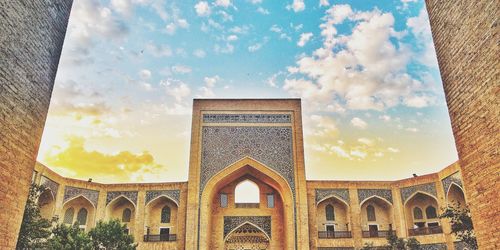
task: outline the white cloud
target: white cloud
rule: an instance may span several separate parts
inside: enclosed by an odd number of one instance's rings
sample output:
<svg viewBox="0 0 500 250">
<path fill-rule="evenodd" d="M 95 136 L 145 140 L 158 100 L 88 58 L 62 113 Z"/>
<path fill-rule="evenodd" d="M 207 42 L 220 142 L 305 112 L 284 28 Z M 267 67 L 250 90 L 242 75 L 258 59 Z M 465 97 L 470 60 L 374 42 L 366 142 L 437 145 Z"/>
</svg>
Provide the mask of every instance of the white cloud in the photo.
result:
<svg viewBox="0 0 500 250">
<path fill-rule="evenodd" d="M 396 148 L 390 147 L 387 148 L 387 149 L 389 152 L 396 153 L 400 152 L 400 150 Z"/>
<path fill-rule="evenodd" d="M 334 5 L 327 10 L 323 22 L 320 26 L 323 45 L 310 55 L 299 56 L 293 68 L 298 69 L 286 78 L 284 87 L 291 95 L 305 98 L 311 107 L 320 108 L 335 103 L 351 110 L 382 110 L 400 105 L 412 105 L 412 96 L 429 96 L 422 92 L 424 86 L 420 80 L 414 78 L 406 72 L 412 53 L 408 45 L 401 41 L 401 32 L 394 31 L 394 18 L 391 13 L 384 13 L 377 9 L 370 11 L 353 11 L 349 5 Z M 347 19 L 353 26 L 351 34 L 338 35 L 336 27 L 343 24 Z"/>
<path fill-rule="evenodd" d="M 268 15 L 270 14 L 269 10 L 268 10 L 264 8 L 259 6 L 257 9 L 257 12 L 262 14 L 264 15 Z"/>
<path fill-rule="evenodd" d="M 178 19 L 177 22 L 178 26 L 185 29 L 189 27 L 189 24 L 186 19 Z"/>
<path fill-rule="evenodd" d="M 404 103 L 408 106 L 410 107 L 421 108 L 426 107 L 434 103 L 435 102 L 435 98 L 431 96 L 423 95 L 415 95 L 413 96 L 409 96 L 404 99 Z"/>
<path fill-rule="evenodd" d="M 438 63 L 437 60 L 430 27 L 429 18 L 424 6 L 420 11 L 418 16 L 414 17 L 408 18 L 406 25 L 410 28 L 412 32 L 417 39 L 417 44 L 421 47 L 421 51 L 417 57 L 416 57 L 419 62 L 429 67 L 437 68 Z"/>
<path fill-rule="evenodd" d="M 304 0 L 293 0 L 293 2 L 292 4 L 287 6 L 287 9 L 293 9 L 294 12 L 300 12 L 304 10 L 305 10 L 305 5 Z"/>
<path fill-rule="evenodd" d="M 238 36 L 234 35 L 230 35 L 225 39 L 228 41 L 234 41 L 238 40 Z"/>
<path fill-rule="evenodd" d="M 217 12 L 217 14 L 219 14 L 224 22 L 231 21 L 233 21 L 233 16 L 229 14 L 225 11 L 221 11 L 223 10 Z"/>
<path fill-rule="evenodd" d="M 391 116 L 387 115 L 383 115 L 379 116 L 380 119 L 386 122 L 390 121 L 391 120 Z"/>
<path fill-rule="evenodd" d="M 367 153 L 358 149 L 354 149 L 350 151 L 350 155 L 353 156 L 363 159 L 367 156 Z"/>
<path fill-rule="evenodd" d="M 175 32 L 177 28 L 175 24 L 174 23 L 170 23 L 166 25 L 165 30 L 166 28 L 166 33 L 170 35 L 176 34 L 175 33 Z"/>
<path fill-rule="evenodd" d="M 221 78 L 217 75 L 216 75 L 212 77 L 205 77 L 204 80 L 205 85 L 199 88 L 200 93 L 201 94 L 196 97 L 207 98 L 212 98 L 216 96 L 213 90 L 215 86 L 215 85 L 220 79 Z"/>
<path fill-rule="evenodd" d="M 332 146 L 331 145 L 330 150 L 338 156 L 344 158 L 352 159 L 351 158 L 351 156 L 340 146 Z"/>
<path fill-rule="evenodd" d="M 216 6 L 220 6 L 226 8 L 232 5 L 231 0 L 216 0 L 215 3 Z"/>
<path fill-rule="evenodd" d="M 335 136 L 338 132 L 338 130 L 334 120 L 331 118 L 327 116 L 315 115 L 310 115 L 308 123 L 313 124 L 311 130 L 306 132 L 309 134 L 314 136 L 325 137 L 331 138 L 331 137 Z"/>
<path fill-rule="evenodd" d="M 253 53 L 254 52 L 258 51 L 259 50 L 268 42 L 269 38 L 265 37 L 262 42 L 259 42 L 249 46 L 248 49 L 248 51 Z"/>
<path fill-rule="evenodd" d="M 412 127 L 410 128 L 406 128 L 406 131 L 413 132 L 415 133 L 419 131 L 417 128 Z"/>
<path fill-rule="evenodd" d="M 173 66 L 172 67 L 172 72 L 182 74 L 186 74 L 191 72 L 192 70 L 189 66 L 183 65 L 175 65 Z"/>
<path fill-rule="evenodd" d="M 358 117 L 353 117 L 355 118 L 351 119 L 351 123 L 354 127 L 362 129 L 365 129 L 366 128 L 368 124 L 365 121 Z"/>
<path fill-rule="evenodd" d="M 172 79 L 168 79 L 161 82 L 161 85 L 164 85 L 166 89 L 166 93 L 171 96 L 175 98 L 175 99 L 178 103 L 182 101 L 185 97 L 187 97 L 191 94 L 191 90 L 188 85 L 183 82 L 176 80 Z"/>
<path fill-rule="evenodd" d="M 214 87 L 218 80 L 220 80 L 220 77 L 217 75 L 216 75 L 212 77 L 206 77 L 205 76 L 204 81 L 207 87 L 212 88 Z"/>
<path fill-rule="evenodd" d="M 208 3 L 209 2 L 203 1 L 199 1 L 194 7 L 197 14 L 199 16 L 205 17 L 210 15 L 211 11 L 211 9 Z"/>
<path fill-rule="evenodd" d="M 249 1 L 253 4 L 257 4 L 262 3 L 263 0 L 251 0 Z"/>
<path fill-rule="evenodd" d="M 171 48 L 167 45 L 163 45 L 165 44 L 158 45 L 152 42 L 150 42 L 146 44 L 146 46 L 145 50 L 149 53 L 155 57 L 168 57 L 173 55 Z"/>
<path fill-rule="evenodd" d="M 310 32 L 306 33 L 302 33 L 300 36 L 300 38 L 298 42 L 297 43 L 298 46 L 301 47 L 305 46 L 305 45 L 313 36 L 314 35 Z"/>
<path fill-rule="evenodd" d="M 206 52 L 202 49 L 195 49 L 197 50 L 193 51 L 193 55 L 199 58 L 204 58 L 206 56 Z"/>
<path fill-rule="evenodd" d="M 141 79 L 145 80 L 150 79 L 152 75 L 151 71 L 147 69 L 144 69 L 140 71 L 139 74 Z"/>
<path fill-rule="evenodd" d="M 329 1 L 327 0 L 320 0 L 319 3 L 320 1 L 319 5 L 322 6 L 329 6 Z"/>
<path fill-rule="evenodd" d="M 370 139 L 362 137 L 363 138 L 360 138 L 357 140 L 358 142 L 363 144 L 367 146 L 371 146 L 374 145 L 374 141 Z"/>
</svg>

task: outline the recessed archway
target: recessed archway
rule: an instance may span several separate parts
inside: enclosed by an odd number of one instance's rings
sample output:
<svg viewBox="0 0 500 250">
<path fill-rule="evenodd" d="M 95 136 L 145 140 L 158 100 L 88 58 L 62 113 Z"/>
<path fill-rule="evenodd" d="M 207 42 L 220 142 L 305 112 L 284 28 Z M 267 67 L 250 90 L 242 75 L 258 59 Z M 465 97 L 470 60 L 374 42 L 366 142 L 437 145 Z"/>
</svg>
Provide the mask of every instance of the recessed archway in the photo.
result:
<svg viewBox="0 0 500 250">
<path fill-rule="evenodd" d="M 266 166 L 248 157 L 246 157 L 241 160 L 229 166 L 212 177 L 207 183 L 201 196 L 200 213 L 199 244 L 201 249 L 224 249 L 224 243 L 222 234 L 224 223 L 224 215 L 227 211 L 232 216 L 266 216 L 273 211 L 279 211 L 272 220 L 271 233 L 270 249 L 294 249 L 295 245 L 294 204 L 291 189 L 286 180 L 280 175 Z M 236 209 L 227 209 L 221 212 L 222 217 L 214 215 L 216 209 L 221 209 L 219 195 L 222 192 L 232 193 L 236 184 L 246 179 L 250 179 L 258 185 L 261 193 L 268 192 L 273 192 L 276 208 L 268 208 L 272 210 L 248 208 Z M 261 195 L 261 204 L 267 204 L 263 199 L 264 195 Z M 229 203 L 235 199 L 229 195 Z M 223 189 L 229 187 L 229 192 Z"/>
<path fill-rule="evenodd" d="M 225 237 L 224 242 L 224 250 L 247 249 L 255 249 L 262 250 L 269 249 L 270 237 L 259 227 L 249 222 L 245 222 L 233 230 Z"/>
<path fill-rule="evenodd" d="M 116 219 L 120 221 L 121 223 L 125 224 L 127 229 L 127 233 L 131 233 L 134 232 L 135 220 L 135 209 L 136 211 L 135 204 L 126 197 L 122 195 L 109 202 L 106 208 L 106 213 L 105 217 L 107 220 Z"/>
<path fill-rule="evenodd" d="M 86 230 L 86 231 L 93 226 L 94 222 L 95 212 L 95 208 L 91 202 L 86 198 L 81 195 L 67 201 L 63 205 L 63 212 L 62 223 L 69 225 L 77 223 L 80 228 Z"/>
<path fill-rule="evenodd" d="M 408 231 L 410 236 L 420 235 L 435 234 L 442 233 L 442 228 L 437 213 L 439 206 L 436 198 L 429 194 L 420 191 L 415 193 L 405 202 L 404 207 L 405 214 Z"/>
<path fill-rule="evenodd" d="M 360 204 L 361 208 L 361 224 L 363 233 L 363 237 L 385 237 L 389 236 L 389 233 L 394 233 L 393 214 L 393 207 L 391 203 L 385 199 L 381 197 L 375 195 L 366 199 Z"/>
<path fill-rule="evenodd" d="M 146 229 L 145 234 L 145 241 L 173 241 L 177 240 L 178 220 L 178 204 L 168 197 L 163 195 L 152 200 L 146 204 L 145 209 L 145 224 Z"/>
<path fill-rule="evenodd" d="M 51 190 L 47 189 L 41 193 L 38 199 L 38 204 L 40 208 L 40 215 L 44 218 L 49 220 L 53 218 L 54 214 L 55 204 L 55 199 L 53 194 Z"/>
<path fill-rule="evenodd" d="M 319 202 L 316 207 L 316 212 L 318 235 L 319 238 L 343 238 L 350 237 L 350 226 L 349 207 L 347 203 L 340 199 L 335 196 L 329 196 Z"/>
<path fill-rule="evenodd" d="M 454 183 L 452 183 L 449 187 L 447 191 L 447 195 L 446 197 L 448 206 L 457 206 L 461 208 L 465 208 L 466 204 L 465 197 L 463 190 L 461 187 Z"/>
</svg>

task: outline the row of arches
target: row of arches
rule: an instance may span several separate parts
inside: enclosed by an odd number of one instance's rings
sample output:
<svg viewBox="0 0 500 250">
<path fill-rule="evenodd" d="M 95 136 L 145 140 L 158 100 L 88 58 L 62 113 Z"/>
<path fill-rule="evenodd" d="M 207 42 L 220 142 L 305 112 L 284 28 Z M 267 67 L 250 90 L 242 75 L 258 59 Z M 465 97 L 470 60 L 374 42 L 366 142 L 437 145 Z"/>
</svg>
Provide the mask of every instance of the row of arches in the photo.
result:
<svg viewBox="0 0 500 250">
<path fill-rule="evenodd" d="M 176 234 L 178 204 L 170 198 L 166 196 L 160 196 L 155 199 L 147 203 L 145 207 L 145 216 L 144 225 L 147 229 L 147 234 L 158 235 L 161 233 Z M 96 211 L 94 205 L 85 196 L 79 196 L 67 201 L 63 205 L 61 222 L 65 224 L 71 225 L 76 223 L 81 229 L 85 230 L 93 225 Z M 136 206 L 134 203 L 124 196 L 119 196 L 110 202 L 106 207 L 105 216 L 104 220 L 117 219 L 126 225 L 128 232 L 133 232 L 135 228 Z M 51 218 L 54 212 L 55 201 L 51 192 L 46 191 L 40 195 L 39 202 L 42 217 L 47 218 Z"/>
<path fill-rule="evenodd" d="M 335 196 L 329 196 L 318 202 L 316 208 L 317 226 L 320 238 L 333 238 L 350 237 L 351 214 L 349 204 Z M 392 203 L 381 197 L 376 196 L 372 196 L 361 202 L 360 206 L 361 210 L 361 224 L 364 237 L 377 237 L 381 236 L 385 237 L 390 230 L 394 233 L 394 213 Z M 421 192 L 417 192 L 404 203 L 404 214 L 406 223 L 410 233 L 416 233 L 427 234 L 430 230 L 419 230 L 429 228 L 440 227 L 438 215 L 438 205 L 437 198 L 429 194 Z M 448 205 L 457 204 L 465 205 L 465 198 L 462 190 L 457 184 L 452 184 L 447 193 L 446 198 Z M 432 232 L 437 233 L 441 232 L 439 229 Z"/>
</svg>

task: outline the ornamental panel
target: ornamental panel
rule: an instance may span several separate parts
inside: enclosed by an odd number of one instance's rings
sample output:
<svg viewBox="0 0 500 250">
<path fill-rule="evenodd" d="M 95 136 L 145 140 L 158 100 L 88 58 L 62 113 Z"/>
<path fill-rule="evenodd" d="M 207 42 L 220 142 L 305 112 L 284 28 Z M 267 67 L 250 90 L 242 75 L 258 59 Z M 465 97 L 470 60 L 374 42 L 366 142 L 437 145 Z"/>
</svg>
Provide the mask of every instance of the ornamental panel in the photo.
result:
<svg viewBox="0 0 500 250">
<path fill-rule="evenodd" d="M 180 200 L 180 190 L 150 190 L 146 192 L 145 204 L 147 205 L 148 203 L 158 197 L 163 195 L 166 196 L 174 201 L 178 204 L 179 204 Z"/>
<path fill-rule="evenodd" d="M 40 185 L 42 185 L 51 191 L 51 192 L 54 197 L 55 198 L 57 194 L 58 190 L 59 184 L 46 177 L 42 175 L 41 178 Z"/>
<path fill-rule="evenodd" d="M 137 205 L 137 200 L 138 192 L 136 191 L 110 191 L 112 192 L 107 192 L 106 203 L 107 206 L 111 201 L 120 196 L 123 196 L 127 198 L 135 205 Z"/>
<path fill-rule="evenodd" d="M 63 203 L 71 199 L 81 195 L 82 196 L 86 198 L 96 207 L 97 207 L 98 199 L 99 195 L 99 191 L 81 188 L 69 186 L 66 186 L 65 189 Z"/>
<path fill-rule="evenodd" d="M 294 171 L 292 141 L 292 127 L 273 127 L 247 126 L 243 127 L 235 126 L 230 127 L 220 126 L 203 126 L 202 131 L 202 140 L 200 190 L 200 196 L 209 179 L 224 168 L 232 164 L 245 157 L 250 157 L 264 164 L 277 172 L 289 183 L 293 193 L 295 189 L 294 180 Z"/>
<path fill-rule="evenodd" d="M 420 245 L 420 249 L 423 250 L 447 250 L 447 247 L 445 243 L 437 243 L 433 244 L 424 244 Z"/>
<path fill-rule="evenodd" d="M 271 216 L 224 216 L 224 238 L 232 231 L 245 223 L 250 223 L 257 226 L 261 229 L 271 238 Z"/>
<path fill-rule="evenodd" d="M 206 123 L 291 123 L 291 114 L 203 114 L 203 122 Z"/>
<path fill-rule="evenodd" d="M 392 204 L 393 203 L 392 192 L 390 189 L 358 189 L 358 198 L 360 205 L 361 203 L 361 202 L 368 198 L 372 196 L 378 196 L 385 199 L 391 203 Z"/>
<path fill-rule="evenodd" d="M 462 180 L 461 180 L 459 171 L 453 174 L 441 180 L 444 188 L 444 195 L 447 196 L 447 193 L 450 186 L 454 183 L 460 187 L 463 188 Z"/>
<path fill-rule="evenodd" d="M 335 196 L 338 198 L 339 198 L 348 204 L 349 204 L 350 199 L 349 196 L 349 190 L 347 189 L 315 189 L 315 199 L 316 203 L 320 202 L 322 200 L 327 197 L 331 196 Z"/>
<path fill-rule="evenodd" d="M 407 201 L 407 199 L 413 195 L 415 193 L 419 191 L 433 195 L 435 197 L 437 197 L 437 195 L 435 183 L 426 183 L 428 184 L 424 184 L 413 186 L 401 188 L 401 195 L 403 202 L 403 203 Z"/>
</svg>

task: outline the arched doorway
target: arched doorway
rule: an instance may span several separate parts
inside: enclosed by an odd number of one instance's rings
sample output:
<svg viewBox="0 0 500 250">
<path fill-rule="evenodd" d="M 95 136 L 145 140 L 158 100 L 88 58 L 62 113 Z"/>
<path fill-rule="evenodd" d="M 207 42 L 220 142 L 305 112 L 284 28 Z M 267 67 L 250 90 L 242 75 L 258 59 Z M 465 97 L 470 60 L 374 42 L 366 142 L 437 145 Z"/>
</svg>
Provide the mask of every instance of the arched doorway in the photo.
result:
<svg viewBox="0 0 500 250">
<path fill-rule="evenodd" d="M 225 239 L 224 250 L 265 250 L 269 249 L 270 238 L 263 230 L 256 226 L 250 223 L 244 223 L 231 232 Z"/>
<path fill-rule="evenodd" d="M 234 226 L 239 225 L 244 222 L 258 221 L 269 227 L 269 249 L 295 249 L 295 225 L 293 196 L 290 187 L 285 179 L 271 169 L 256 161 L 248 157 L 246 157 L 241 160 L 229 166 L 211 178 L 207 183 L 201 196 L 200 211 L 199 249 L 224 249 L 224 239 L 228 230 L 232 230 Z M 234 192 L 237 184 L 247 179 L 250 180 L 259 186 L 260 198 L 260 202 L 256 208 L 255 205 L 243 204 L 237 208 L 234 199 Z M 272 199 L 273 207 L 267 207 Z M 222 207 L 223 202 L 227 203 L 227 207 Z M 257 224 L 260 228 L 264 227 Z"/>
</svg>

